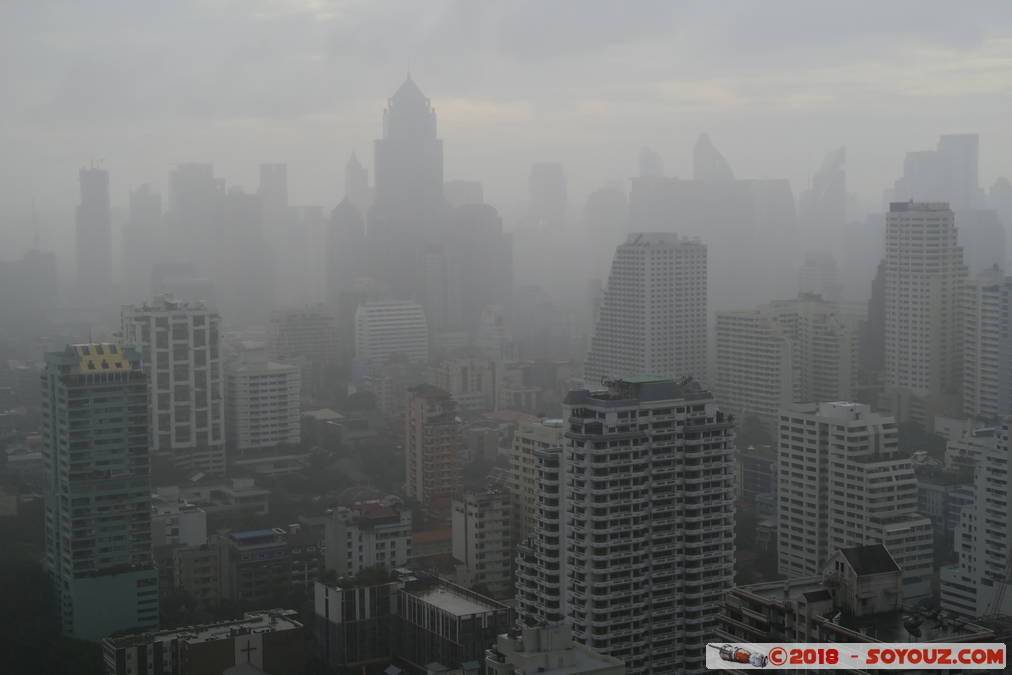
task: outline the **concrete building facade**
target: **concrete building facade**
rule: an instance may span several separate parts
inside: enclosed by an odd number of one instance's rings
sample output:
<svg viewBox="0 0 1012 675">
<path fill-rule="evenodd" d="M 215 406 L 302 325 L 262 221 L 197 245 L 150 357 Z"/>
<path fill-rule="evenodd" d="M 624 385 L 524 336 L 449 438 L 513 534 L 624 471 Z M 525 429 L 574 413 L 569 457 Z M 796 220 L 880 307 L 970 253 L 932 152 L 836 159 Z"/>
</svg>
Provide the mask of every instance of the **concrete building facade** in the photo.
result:
<svg viewBox="0 0 1012 675">
<path fill-rule="evenodd" d="M 911 458 L 898 450 L 898 429 L 894 417 L 876 413 L 864 404 L 837 402 L 795 405 L 781 412 L 778 445 L 778 534 L 779 572 L 789 577 L 818 574 L 832 554 L 841 548 L 881 542 L 903 570 L 904 596 L 909 600 L 930 596 L 933 573 L 933 532 L 931 520 L 918 514 L 917 481 Z"/>
<path fill-rule="evenodd" d="M 148 377 L 151 406 L 150 417 L 152 452 L 169 455 L 179 468 L 220 475 L 225 473 L 225 430 L 224 387 L 220 346 L 219 315 L 201 302 L 187 303 L 160 296 L 151 304 L 123 307 L 121 328 L 124 344 L 136 348 L 141 354 L 142 366 Z"/>
<path fill-rule="evenodd" d="M 668 233 L 633 233 L 617 248 L 585 364 L 585 380 L 596 387 L 603 377 L 615 377 L 629 374 L 652 373 L 674 378 L 692 377 L 706 383 L 708 310 L 707 301 L 707 248 L 703 243 Z"/>
<path fill-rule="evenodd" d="M 157 627 L 159 619 L 158 576 L 153 562 L 151 499 L 149 472 L 147 381 L 139 353 L 112 343 L 70 345 L 62 352 L 46 353 L 42 381 L 42 406 L 46 569 L 51 582 L 62 632 L 67 637 L 96 641 L 118 630 Z"/>
<path fill-rule="evenodd" d="M 536 450 L 540 484 L 538 524 L 534 537 L 518 549 L 516 599 L 518 617 L 526 626 L 563 621 L 572 626 L 574 640 L 594 650 L 623 660 L 629 673 L 652 674 L 701 671 L 723 593 L 733 585 L 734 551 L 734 427 L 709 394 L 690 379 L 677 383 L 665 377 L 646 376 L 607 381 L 607 390 L 571 390 L 563 404 L 567 426 L 562 450 Z"/>
</svg>

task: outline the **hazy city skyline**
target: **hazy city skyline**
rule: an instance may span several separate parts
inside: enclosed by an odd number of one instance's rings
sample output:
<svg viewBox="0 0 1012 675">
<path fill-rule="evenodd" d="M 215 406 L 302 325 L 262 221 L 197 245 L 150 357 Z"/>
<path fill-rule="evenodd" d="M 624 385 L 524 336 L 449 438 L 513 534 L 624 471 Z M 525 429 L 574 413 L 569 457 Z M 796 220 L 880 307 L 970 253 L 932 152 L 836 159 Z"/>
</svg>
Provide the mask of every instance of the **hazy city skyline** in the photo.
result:
<svg viewBox="0 0 1012 675">
<path fill-rule="evenodd" d="M 982 137 L 981 186 L 1012 172 L 1004 157 L 1012 136 L 1004 121 L 1012 62 L 1012 10 L 1003 3 L 976 4 L 972 13 L 939 3 L 861 3 L 812 8 L 805 3 L 640 3 L 630 7 L 601 3 L 433 3 L 387 6 L 361 2 L 219 2 L 194 0 L 152 10 L 121 1 L 87 5 L 17 2 L 5 8 L 0 34 L 6 67 L 0 77 L 12 103 L 1 114 L 0 149 L 19 160 L 2 169 L 2 241 L 14 255 L 30 244 L 32 200 L 36 202 L 44 243 L 68 234 L 77 195 L 76 170 L 95 161 L 109 170 L 115 212 L 126 209 L 129 190 L 148 182 L 165 197 L 168 171 L 179 162 L 213 162 L 216 174 L 252 191 L 260 162 L 281 161 L 289 164 L 292 203 L 334 206 L 341 198 L 345 161 L 354 150 L 372 174 L 372 141 L 381 134 L 377 115 L 408 70 L 433 102 L 446 146 L 446 178 L 483 180 L 487 201 L 502 210 L 509 230 L 524 205 L 529 167 L 537 161 L 560 161 L 566 167 L 572 210 L 577 213 L 589 191 L 633 177 L 641 145 L 660 152 L 669 175 L 688 177 L 696 136 L 706 131 L 740 178 L 789 178 L 795 197 L 808 187 L 827 150 L 846 146 L 848 183 L 864 210 L 880 208 L 882 192 L 901 174 L 905 152 L 932 148 L 941 133 L 977 132 Z"/>
</svg>

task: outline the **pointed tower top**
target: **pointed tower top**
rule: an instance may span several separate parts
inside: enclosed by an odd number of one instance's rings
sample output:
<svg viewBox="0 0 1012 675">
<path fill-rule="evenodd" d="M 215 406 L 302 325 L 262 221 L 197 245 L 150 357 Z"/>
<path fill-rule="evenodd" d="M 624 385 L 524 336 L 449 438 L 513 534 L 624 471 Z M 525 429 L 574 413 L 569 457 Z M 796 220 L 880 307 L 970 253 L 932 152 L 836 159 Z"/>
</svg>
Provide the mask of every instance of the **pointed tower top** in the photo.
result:
<svg viewBox="0 0 1012 675">
<path fill-rule="evenodd" d="M 353 151 L 347 163 L 347 166 L 352 167 L 361 167 L 361 164 L 357 157 L 356 151 Z"/>
<path fill-rule="evenodd" d="M 410 104 L 417 103 L 428 105 L 429 100 L 419 88 L 408 73 L 407 78 L 397 90 L 391 98 L 392 103 L 406 103 Z"/>
</svg>

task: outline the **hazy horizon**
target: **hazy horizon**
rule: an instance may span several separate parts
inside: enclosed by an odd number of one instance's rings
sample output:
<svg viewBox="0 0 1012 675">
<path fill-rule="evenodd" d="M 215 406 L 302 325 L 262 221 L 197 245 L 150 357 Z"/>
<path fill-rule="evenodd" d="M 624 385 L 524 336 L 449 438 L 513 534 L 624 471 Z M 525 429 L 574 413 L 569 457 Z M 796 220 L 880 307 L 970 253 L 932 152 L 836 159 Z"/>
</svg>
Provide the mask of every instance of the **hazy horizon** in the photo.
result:
<svg viewBox="0 0 1012 675">
<path fill-rule="evenodd" d="M 47 247 L 72 230 L 72 210 L 78 199 L 77 169 L 94 161 L 110 171 L 113 208 L 125 207 L 129 189 L 146 182 L 165 196 L 169 168 L 184 162 L 213 162 L 217 176 L 253 192 L 260 162 L 288 163 L 291 203 L 332 207 L 342 198 L 345 161 L 354 150 L 372 174 L 372 141 L 381 135 L 382 110 L 408 71 L 433 103 L 445 147 L 445 178 L 482 180 L 487 201 L 504 212 L 509 229 L 525 201 L 528 170 L 533 161 L 560 161 L 566 166 L 572 214 L 578 214 L 589 191 L 632 177 L 641 145 L 661 153 L 668 175 L 691 177 L 692 145 L 706 131 L 739 177 L 788 178 L 796 199 L 828 150 L 846 145 L 849 189 L 858 194 L 862 210 L 873 210 L 901 171 L 905 152 L 933 148 L 940 133 L 980 133 L 981 187 L 1012 171 L 1006 155 L 1012 139 L 1006 116 L 1012 102 L 1012 6 L 995 2 L 958 6 L 937 2 L 855 3 L 815 7 L 803 2 L 670 3 L 456 2 L 385 4 L 364 2 L 187 0 L 157 8 L 121 1 L 92 3 L 14 2 L 1 9 L 2 79 L 9 103 L 0 114 L 4 165 L 0 191 L 6 259 L 31 242 L 30 212 L 35 199 Z"/>
</svg>

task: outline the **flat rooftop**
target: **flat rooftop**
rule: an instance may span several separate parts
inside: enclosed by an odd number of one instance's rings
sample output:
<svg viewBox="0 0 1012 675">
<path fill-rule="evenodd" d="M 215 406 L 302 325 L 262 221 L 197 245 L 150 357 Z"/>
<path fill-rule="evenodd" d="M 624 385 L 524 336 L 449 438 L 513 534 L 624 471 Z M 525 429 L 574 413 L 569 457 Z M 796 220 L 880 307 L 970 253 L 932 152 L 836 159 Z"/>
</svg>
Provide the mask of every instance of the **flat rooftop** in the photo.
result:
<svg viewBox="0 0 1012 675">
<path fill-rule="evenodd" d="M 175 640 L 181 640 L 191 644 L 219 641 L 242 635 L 300 629 L 304 626 L 296 618 L 298 614 L 295 610 L 282 610 L 278 609 L 245 613 L 244 619 L 183 627 L 175 629 L 142 633 L 115 638 L 107 638 L 106 642 L 117 648 L 125 648 L 159 642 L 167 642 Z"/>
<path fill-rule="evenodd" d="M 438 585 L 432 588 L 417 590 L 406 590 L 406 592 L 440 609 L 457 616 L 465 616 L 497 611 L 503 608 L 491 602 L 482 601 L 479 596 L 471 595 L 466 595 L 449 586 Z"/>
</svg>

